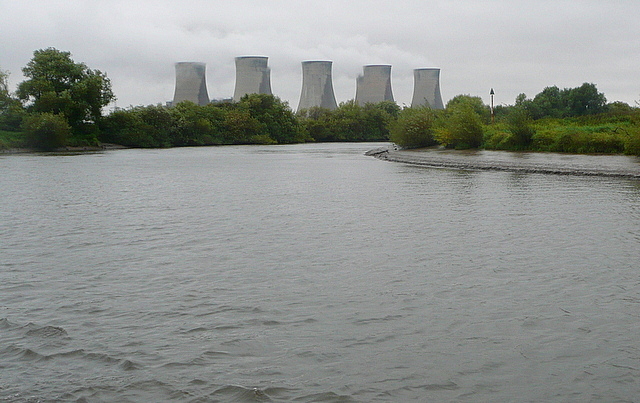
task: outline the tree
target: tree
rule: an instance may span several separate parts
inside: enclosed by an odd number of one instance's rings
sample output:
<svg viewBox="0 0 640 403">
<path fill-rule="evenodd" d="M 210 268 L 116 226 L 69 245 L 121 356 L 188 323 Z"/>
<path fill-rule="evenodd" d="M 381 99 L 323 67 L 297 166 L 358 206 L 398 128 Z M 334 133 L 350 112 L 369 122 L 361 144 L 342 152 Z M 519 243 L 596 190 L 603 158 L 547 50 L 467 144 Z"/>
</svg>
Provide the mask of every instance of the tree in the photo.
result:
<svg viewBox="0 0 640 403">
<path fill-rule="evenodd" d="M 599 92 L 598 91 L 595 84 L 589 83 L 584 83 L 579 87 L 566 90 L 565 96 L 567 108 L 572 116 L 592 115 L 593 114 L 602 113 L 606 111 L 606 98 L 604 94 Z"/>
<path fill-rule="evenodd" d="M 24 120 L 24 128 L 26 132 L 27 142 L 29 146 L 49 151 L 64 146 L 70 133 L 70 128 L 64 117 L 51 113 L 46 112 L 44 113 L 36 113 L 28 115 Z"/>
<path fill-rule="evenodd" d="M 510 110 L 507 116 L 506 115 L 507 126 L 511 134 L 509 139 L 513 146 L 517 148 L 526 148 L 531 144 L 535 131 L 532 126 L 532 120 L 530 114 L 525 108 L 518 106 L 514 106 Z"/>
<path fill-rule="evenodd" d="M 434 138 L 434 123 L 436 119 L 436 112 L 427 106 L 420 106 L 422 107 L 405 108 L 399 112 L 397 120 L 392 123 L 390 133 L 390 140 L 403 148 L 415 148 L 432 146 L 438 143 Z"/>
<path fill-rule="evenodd" d="M 84 63 L 76 63 L 71 58 L 71 53 L 58 50 L 54 48 L 35 50 L 33 59 L 23 69 L 23 74 L 28 79 L 19 84 L 17 94 L 20 99 L 28 102 L 28 112 L 45 112 L 62 115 L 66 119 L 74 134 L 79 134 L 87 131 L 85 126 L 97 124 L 101 117 L 102 108 L 115 99 L 110 81 L 105 74 L 98 70 L 89 69 Z"/>
<path fill-rule="evenodd" d="M 8 79 L 9 73 L 0 69 L 0 106 L 4 105 L 4 103 L 9 97 L 8 83 Z"/>
<path fill-rule="evenodd" d="M 445 109 L 450 111 L 455 110 L 459 107 L 463 105 L 469 108 L 478 115 L 479 118 L 485 123 L 489 123 L 491 118 L 491 114 L 489 106 L 485 105 L 480 97 L 476 96 L 464 95 L 461 94 L 456 96 L 447 102 Z"/>
<path fill-rule="evenodd" d="M 252 118 L 256 119 L 260 123 L 262 127 L 258 134 L 262 139 L 266 140 L 270 138 L 281 144 L 299 142 L 304 140 L 301 135 L 301 131 L 297 121 L 287 102 L 283 102 L 279 98 L 272 95 L 264 94 L 247 94 L 240 99 L 238 106 L 242 109 L 247 110 Z"/>
<path fill-rule="evenodd" d="M 477 101 L 470 102 L 461 97 L 460 102 L 449 102 L 446 107 L 446 118 L 444 123 L 444 127 L 436 136 L 437 140 L 445 146 L 459 149 L 472 148 L 478 148 L 482 144 L 483 136 L 482 118 L 478 112 Z M 469 99 L 478 97 L 466 97 Z"/>
<path fill-rule="evenodd" d="M 561 91 L 557 86 L 543 88 L 543 91 L 536 95 L 532 101 L 530 106 L 527 108 L 532 117 L 537 119 L 544 117 L 563 118 L 568 112 L 566 102 L 565 90 Z"/>
</svg>

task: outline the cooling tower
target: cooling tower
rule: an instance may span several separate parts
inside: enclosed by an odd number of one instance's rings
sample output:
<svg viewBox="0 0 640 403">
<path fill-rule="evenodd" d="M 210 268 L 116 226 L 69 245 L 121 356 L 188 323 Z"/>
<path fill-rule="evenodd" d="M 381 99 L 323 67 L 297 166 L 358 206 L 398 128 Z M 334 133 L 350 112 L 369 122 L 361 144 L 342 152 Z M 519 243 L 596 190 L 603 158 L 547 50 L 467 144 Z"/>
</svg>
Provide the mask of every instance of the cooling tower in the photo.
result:
<svg viewBox="0 0 640 403">
<path fill-rule="evenodd" d="M 363 75 L 358 76 L 356 82 L 356 95 L 355 100 L 358 105 L 362 106 L 368 103 L 376 103 L 384 101 L 394 101 L 391 84 L 391 65 L 367 65 L 363 67 Z"/>
<path fill-rule="evenodd" d="M 337 108 L 337 105 L 334 93 L 332 81 L 332 72 L 331 74 L 332 65 L 332 61 L 303 61 L 302 66 L 303 78 L 301 95 L 298 110 L 306 109 L 316 106 L 333 110 Z"/>
<path fill-rule="evenodd" d="M 414 89 L 411 107 L 427 105 L 434 109 L 444 109 L 440 89 L 439 78 L 440 72 L 440 68 L 422 68 L 418 69 L 414 69 Z"/>
<path fill-rule="evenodd" d="M 268 57 L 260 56 L 243 56 L 235 58 L 236 70 L 236 82 L 233 101 L 238 102 L 244 95 L 256 93 L 259 94 L 272 94 L 270 80 L 270 70 L 267 66 Z"/>
<path fill-rule="evenodd" d="M 199 105 L 205 105 L 209 103 L 208 94 L 206 84 L 205 70 L 206 64 L 195 62 L 179 62 L 175 64 L 176 74 L 176 82 L 173 105 L 186 100 L 193 102 Z"/>
</svg>

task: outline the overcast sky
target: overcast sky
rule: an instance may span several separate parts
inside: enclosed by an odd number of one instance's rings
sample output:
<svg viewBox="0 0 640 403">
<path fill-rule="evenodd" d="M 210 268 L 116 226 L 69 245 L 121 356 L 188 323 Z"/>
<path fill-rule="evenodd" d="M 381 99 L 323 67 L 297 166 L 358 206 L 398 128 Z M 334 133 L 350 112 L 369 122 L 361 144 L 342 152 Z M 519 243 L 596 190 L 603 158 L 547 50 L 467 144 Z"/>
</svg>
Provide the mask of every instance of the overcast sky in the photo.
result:
<svg viewBox="0 0 640 403">
<path fill-rule="evenodd" d="M 273 93 L 297 109 L 301 88 L 301 60 L 333 60 L 334 89 L 338 103 L 354 98 L 356 78 L 365 64 L 391 64 L 394 97 L 400 105 L 410 104 L 413 90 L 413 68 L 441 67 L 441 90 L 444 102 L 459 94 L 479 95 L 489 104 L 489 90 L 494 87 L 496 104 L 513 104 L 519 92 L 532 97 L 547 86 L 576 87 L 585 82 L 595 83 L 610 101 L 622 101 L 634 105 L 640 98 L 640 0 L 634 0 L 327 0 L 173 0 L 0 0 L 0 69 L 10 72 L 11 89 L 24 79 L 21 70 L 32 57 L 34 50 L 50 47 L 71 52 L 74 60 L 105 72 L 112 81 L 118 107 L 154 104 L 172 99 L 175 85 L 174 62 L 197 61 L 207 63 L 207 85 L 210 98 L 231 98 L 235 83 L 235 55 L 268 55 Z"/>
</svg>

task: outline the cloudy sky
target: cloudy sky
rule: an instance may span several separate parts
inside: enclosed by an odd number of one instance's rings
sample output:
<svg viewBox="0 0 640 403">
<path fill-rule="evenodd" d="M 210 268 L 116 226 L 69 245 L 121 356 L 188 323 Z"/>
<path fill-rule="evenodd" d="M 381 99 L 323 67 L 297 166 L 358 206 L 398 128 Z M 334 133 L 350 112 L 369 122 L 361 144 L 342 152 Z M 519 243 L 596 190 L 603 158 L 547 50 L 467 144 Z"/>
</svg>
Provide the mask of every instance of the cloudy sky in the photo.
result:
<svg viewBox="0 0 640 403">
<path fill-rule="evenodd" d="M 172 100 L 175 83 L 174 63 L 178 61 L 197 61 L 207 63 L 207 86 L 211 98 L 230 98 L 233 94 L 235 79 L 234 56 L 263 55 L 269 57 L 273 93 L 297 108 L 302 82 L 300 62 L 304 60 L 332 60 L 335 95 L 338 102 L 355 98 L 355 81 L 365 64 L 391 64 L 394 96 L 399 105 L 410 104 L 413 88 L 413 68 L 441 67 L 441 89 L 444 102 L 458 94 L 480 96 L 489 104 L 489 90 L 494 87 L 496 104 L 512 104 L 520 92 L 532 97 L 547 86 L 576 87 L 585 82 L 595 83 L 608 100 L 634 104 L 640 97 L 640 0 L 451 0 L 179 0 L 0 0 L 0 69 L 9 71 L 12 90 L 23 78 L 21 70 L 31 58 L 34 50 L 52 47 L 71 52 L 74 60 L 108 73 L 118 100 L 113 106 L 146 105 Z"/>
</svg>

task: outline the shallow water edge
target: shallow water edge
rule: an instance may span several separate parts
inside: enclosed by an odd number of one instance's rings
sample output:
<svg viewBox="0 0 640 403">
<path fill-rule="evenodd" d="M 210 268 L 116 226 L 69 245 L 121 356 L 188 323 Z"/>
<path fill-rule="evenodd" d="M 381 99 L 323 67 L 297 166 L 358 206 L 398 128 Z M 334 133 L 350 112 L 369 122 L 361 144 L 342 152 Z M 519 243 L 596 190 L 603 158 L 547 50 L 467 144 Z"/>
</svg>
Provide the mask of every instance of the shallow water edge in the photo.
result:
<svg viewBox="0 0 640 403">
<path fill-rule="evenodd" d="M 630 178 L 640 179 L 640 158 L 631 156 L 611 155 L 592 155 L 499 151 L 477 150 L 453 150 L 430 148 L 407 150 L 394 150 L 386 147 L 369 150 L 366 154 L 382 160 L 436 168 L 446 168 L 466 170 L 487 170 L 529 173 Z"/>
</svg>

